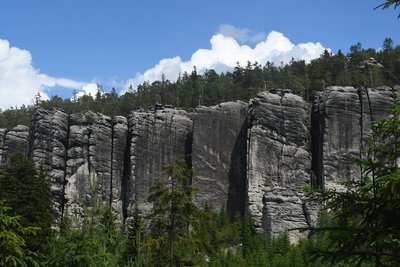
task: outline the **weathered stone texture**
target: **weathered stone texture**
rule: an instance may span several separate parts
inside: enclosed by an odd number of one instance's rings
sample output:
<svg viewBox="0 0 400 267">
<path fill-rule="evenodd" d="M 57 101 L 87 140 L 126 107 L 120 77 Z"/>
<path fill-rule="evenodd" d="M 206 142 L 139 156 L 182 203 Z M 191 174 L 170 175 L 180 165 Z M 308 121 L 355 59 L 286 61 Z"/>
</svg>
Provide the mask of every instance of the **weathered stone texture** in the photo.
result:
<svg viewBox="0 0 400 267">
<path fill-rule="evenodd" d="M 154 181 L 162 179 L 167 179 L 166 175 L 161 169 L 162 165 L 173 161 L 176 159 L 186 159 L 189 165 L 191 161 L 190 156 L 191 152 L 192 130 L 193 124 L 187 112 L 182 110 L 168 109 L 161 109 L 152 113 L 146 112 L 132 112 L 129 118 L 129 132 L 131 140 L 130 151 L 130 174 L 126 181 L 125 190 L 126 208 L 129 215 L 135 204 L 145 214 L 149 212 L 151 208 L 151 204 L 147 200 L 150 188 Z"/>
<path fill-rule="evenodd" d="M 84 213 L 84 206 L 93 206 L 93 196 L 98 197 L 98 201 L 111 204 L 114 212 L 122 220 L 122 184 L 127 130 L 128 130 L 126 118 L 117 116 L 113 120 L 111 117 L 96 113 L 90 112 L 83 114 L 74 114 L 70 116 L 66 176 L 66 185 L 65 190 L 67 214 L 81 217 Z"/>
<path fill-rule="evenodd" d="M 317 179 L 319 186 L 328 189 L 332 189 L 338 187 L 338 182 L 350 179 L 359 179 L 361 176 L 361 170 L 359 166 L 354 163 L 354 159 L 362 157 L 365 149 L 371 140 L 370 131 L 370 125 L 371 121 L 383 118 L 387 116 L 395 101 L 396 91 L 387 87 L 383 87 L 371 89 L 356 89 L 352 87 L 330 87 L 317 94 L 313 104 L 312 118 L 313 164 L 313 172 Z"/>
<path fill-rule="evenodd" d="M 113 209 L 120 217 L 122 220 L 123 212 L 123 205 L 124 197 L 123 186 L 124 182 L 125 154 L 127 145 L 128 125 L 127 118 L 121 116 L 117 116 L 113 118 L 112 141 L 112 170 L 111 174 L 112 178 L 111 185 L 112 190 L 111 193 L 111 204 Z"/>
<path fill-rule="evenodd" d="M 27 155 L 29 146 L 28 145 L 29 127 L 22 125 L 18 125 L 7 132 L 4 128 L 0 133 L 0 138 L 3 134 L 3 142 L 1 158 L 1 165 L 5 165 L 9 160 L 12 155 L 16 153 L 21 153 Z"/>
<path fill-rule="evenodd" d="M 68 133 L 68 115 L 60 110 L 49 110 L 39 109 L 34 116 L 31 122 L 29 139 L 30 143 L 29 150 L 29 157 L 33 159 L 38 167 L 43 167 L 47 174 L 47 179 L 50 186 L 51 194 L 54 206 L 54 213 L 57 220 L 61 219 L 63 211 L 64 199 L 64 183 L 66 163 L 66 149 Z"/>
<path fill-rule="evenodd" d="M 219 211 L 222 207 L 226 207 L 228 211 L 233 215 L 237 212 L 244 214 L 246 198 L 246 167 L 247 115 L 247 104 L 243 102 L 229 102 L 211 107 L 198 107 L 193 115 L 193 150 L 192 165 L 195 175 L 193 183 L 199 190 L 195 197 L 195 202 L 202 206 L 208 203 L 215 211 Z"/>
<path fill-rule="evenodd" d="M 246 208 L 254 220 L 256 229 L 272 236 L 284 230 L 306 227 L 315 223 L 318 205 L 308 202 L 303 193 L 303 186 L 311 184 L 325 188 L 337 188 L 340 181 L 361 176 L 360 168 L 353 163 L 353 159 L 364 155 L 363 151 L 371 141 L 370 121 L 388 116 L 390 107 L 400 99 L 400 87 L 390 88 L 356 89 L 352 87 L 329 87 L 316 95 L 311 109 L 301 98 L 287 91 L 263 92 L 250 101 L 250 106 L 242 102 L 230 102 L 211 107 L 198 107 L 193 115 L 181 110 L 166 108 L 148 112 L 132 112 L 128 119 L 121 116 L 111 117 L 92 112 L 69 115 L 58 109 L 49 110 L 39 109 L 33 118 L 30 127 L 18 126 L 11 129 L 0 129 L 0 165 L 6 164 L 13 153 L 20 152 L 26 154 L 47 171 L 47 178 L 50 184 L 56 220 L 61 220 L 66 215 L 81 219 L 85 211 L 85 206 L 92 206 L 95 193 L 103 203 L 110 203 L 115 214 L 122 220 L 130 217 L 133 208 L 136 204 L 144 216 L 149 213 L 152 204 L 147 201 L 151 185 L 158 179 L 168 179 L 161 169 L 163 164 L 182 157 L 194 171 L 193 183 L 200 189 L 194 200 L 202 207 L 207 201 L 216 211 L 225 206 L 232 216 L 236 212 L 243 214 Z M 289 231 L 290 239 L 295 242 L 303 234 L 298 231 Z"/>
<path fill-rule="evenodd" d="M 310 183 L 311 158 L 309 128 L 310 130 L 309 107 L 300 97 L 289 93 L 274 94 L 265 92 L 259 94 L 251 103 L 249 111 L 250 115 L 250 124 L 248 146 L 248 210 L 254 221 L 257 230 L 264 231 L 267 236 L 273 236 L 287 229 L 306 227 L 315 219 L 315 214 L 311 214 L 302 191 L 302 187 Z M 302 234 L 298 231 L 289 231 L 290 239 L 294 242 Z"/>
</svg>

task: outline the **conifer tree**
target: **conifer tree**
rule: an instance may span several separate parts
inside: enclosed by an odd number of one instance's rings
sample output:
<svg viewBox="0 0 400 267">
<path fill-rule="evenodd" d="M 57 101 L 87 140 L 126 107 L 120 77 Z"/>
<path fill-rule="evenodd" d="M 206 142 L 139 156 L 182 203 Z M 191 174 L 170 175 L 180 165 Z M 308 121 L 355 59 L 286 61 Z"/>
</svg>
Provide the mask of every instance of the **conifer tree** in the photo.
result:
<svg viewBox="0 0 400 267">
<path fill-rule="evenodd" d="M 26 239 L 27 245 L 32 251 L 39 252 L 44 252 L 47 240 L 51 233 L 51 226 L 53 222 L 52 205 L 49 187 L 45 179 L 45 173 L 43 169 L 37 170 L 33 161 L 28 159 L 23 155 L 19 153 L 12 156 L 8 165 L 0 170 L 0 197 L 6 200 L 9 206 L 12 208 L 11 213 L 15 216 L 21 216 L 21 224 L 25 227 L 38 227 L 37 234 Z"/>
</svg>

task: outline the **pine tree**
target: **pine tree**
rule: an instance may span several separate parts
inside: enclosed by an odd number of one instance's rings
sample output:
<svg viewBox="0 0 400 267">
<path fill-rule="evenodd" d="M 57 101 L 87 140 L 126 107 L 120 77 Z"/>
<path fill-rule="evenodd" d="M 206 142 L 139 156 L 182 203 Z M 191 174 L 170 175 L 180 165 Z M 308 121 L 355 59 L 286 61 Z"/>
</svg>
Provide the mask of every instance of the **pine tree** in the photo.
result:
<svg viewBox="0 0 400 267">
<path fill-rule="evenodd" d="M 47 240 L 51 233 L 51 226 L 53 222 L 52 205 L 49 187 L 45 179 L 46 175 L 43 169 L 37 171 L 34 162 L 28 159 L 23 155 L 19 153 L 12 156 L 8 165 L 0 170 L 0 197 L 6 200 L 12 209 L 12 214 L 21 216 L 21 225 L 28 227 L 35 227 L 39 228 L 36 235 L 27 238 L 27 245 L 32 251 L 39 252 L 44 252 Z"/>
<path fill-rule="evenodd" d="M 30 250 L 26 245 L 25 238 L 36 234 L 37 228 L 31 227 L 25 227 L 21 225 L 21 217 L 9 215 L 11 208 L 5 205 L 4 201 L 0 199 L 0 266 L 20 267 L 33 266 L 39 266 L 37 259 L 37 254 Z"/>
<path fill-rule="evenodd" d="M 202 260 L 201 253 L 202 248 L 197 240 L 192 233 L 196 227 L 200 214 L 199 208 L 193 203 L 192 198 L 195 188 L 191 185 L 192 171 L 187 168 L 184 160 L 177 160 L 174 162 L 163 166 L 163 170 L 168 174 L 168 181 L 158 181 L 150 189 L 149 201 L 153 202 L 153 209 L 150 217 L 151 221 L 152 246 L 154 249 L 154 265 L 158 265 L 177 266 L 195 264 Z"/>
</svg>

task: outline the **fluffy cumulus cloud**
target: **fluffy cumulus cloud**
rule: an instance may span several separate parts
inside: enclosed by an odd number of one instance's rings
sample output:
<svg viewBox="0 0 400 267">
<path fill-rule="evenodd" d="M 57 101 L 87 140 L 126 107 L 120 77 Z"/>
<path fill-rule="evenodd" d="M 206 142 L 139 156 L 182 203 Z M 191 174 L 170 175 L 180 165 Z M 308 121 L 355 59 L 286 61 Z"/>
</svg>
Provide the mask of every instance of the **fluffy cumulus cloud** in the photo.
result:
<svg viewBox="0 0 400 267">
<path fill-rule="evenodd" d="M 81 97 L 85 95 L 91 96 L 94 98 L 99 90 L 101 95 L 105 94 L 104 93 L 99 85 L 95 83 L 90 83 L 83 86 L 82 85 L 82 90 L 76 93 L 76 95 L 71 97 L 71 100 L 74 100 L 75 96 L 77 98 Z"/>
<path fill-rule="evenodd" d="M 313 42 L 294 44 L 280 32 L 272 31 L 265 37 L 264 33 L 253 34 L 247 29 L 240 29 L 230 25 L 225 24 L 220 26 L 219 32 L 210 39 L 211 49 L 200 49 L 195 52 L 188 61 L 184 61 L 179 57 L 163 59 L 156 65 L 143 73 L 138 73 L 135 77 L 128 80 L 121 92 L 124 93 L 131 84 L 134 89 L 140 84 L 146 81 L 151 82 L 162 79 L 161 78 L 164 73 L 166 79 L 175 81 L 180 73 L 186 72 L 190 73 L 195 66 L 199 73 L 203 73 L 206 69 L 213 69 L 219 72 L 231 70 L 236 66 L 237 62 L 244 67 L 248 61 L 253 62 L 257 62 L 263 65 L 269 61 L 277 65 L 286 64 L 292 59 L 298 60 L 302 59 L 308 62 L 320 56 L 326 48 L 319 42 L 313 43 Z M 258 41 L 253 47 L 242 43 L 254 40 Z M 263 40 L 258 40 L 263 37 Z"/>
<path fill-rule="evenodd" d="M 56 78 L 42 73 L 32 65 L 32 57 L 29 51 L 15 47 L 11 47 L 8 41 L 0 39 L 0 109 L 6 109 L 12 107 L 31 104 L 35 95 L 39 93 L 43 99 L 49 99 L 48 95 L 49 89 L 56 86 L 73 89 L 81 90 L 87 83 L 80 82 L 64 78 Z"/>
</svg>

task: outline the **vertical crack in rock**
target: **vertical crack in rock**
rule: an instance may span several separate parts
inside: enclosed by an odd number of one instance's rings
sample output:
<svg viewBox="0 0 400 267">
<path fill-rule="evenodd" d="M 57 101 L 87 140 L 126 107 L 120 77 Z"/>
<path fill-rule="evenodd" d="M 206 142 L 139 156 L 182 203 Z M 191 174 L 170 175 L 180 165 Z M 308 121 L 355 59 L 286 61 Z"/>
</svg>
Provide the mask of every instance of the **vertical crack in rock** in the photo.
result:
<svg viewBox="0 0 400 267">
<path fill-rule="evenodd" d="M 321 100 L 318 95 L 314 99 L 312 107 L 311 120 L 311 140 L 312 162 L 311 185 L 315 188 L 325 189 L 325 183 L 323 165 L 324 154 L 323 147 L 324 140 L 325 122 L 324 118 L 325 116 L 325 112 L 324 108 L 320 104 Z"/>
<path fill-rule="evenodd" d="M 61 212 L 60 227 L 64 227 L 64 223 L 65 209 L 67 204 L 67 200 L 65 196 L 65 188 L 68 181 L 67 180 L 67 172 L 68 152 L 69 147 L 70 131 L 70 123 L 71 117 L 69 113 L 67 116 L 67 128 L 65 141 L 64 146 L 63 160 L 64 162 L 63 176 L 62 185 L 62 195 L 61 208 Z"/>
<path fill-rule="evenodd" d="M 364 100 L 363 98 L 364 88 L 359 88 L 357 91 L 359 97 L 360 109 L 360 118 L 359 122 L 360 130 L 360 137 L 359 154 L 359 158 L 361 158 L 363 157 L 364 147 L 364 139 L 363 141 L 364 135 Z M 361 181 L 363 173 L 363 169 L 361 165 L 360 167 L 360 176 L 359 178 Z M 369 105 L 369 110 L 370 108 L 370 103 L 368 100 L 367 104 Z M 367 92 L 366 88 L 365 91 L 366 92 Z"/>
<path fill-rule="evenodd" d="M 122 209 L 123 220 L 125 221 L 127 219 L 128 215 L 128 206 L 130 202 L 130 201 L 129 197 L 135 192 L 131 192 L 131 188 L 130 185 L 134 183 L 131 181 L 132 177 L 131 172 L 132 167 L 131 162 L 131 157 L 132 151 L 131 153 L 132 141 L 132 134 L 131 130 L 132 128 L 130 123 L 128 123 L 127 126 L 128 128 L 125 141 L 126 143 L 124 151 L 123 164 L 122 178 L 121 187 Z"/>
<path fill-rule="evenodd" d="M 113 178 L 114 173 L 113 169 L 114 165 L 114 134 L 115 120 L 114 115 L 111 119 L 111 155 L 110 174 L 110 189 L 109 202 L 110 206 L 112 205 L 113 201 L 113 189 L 114 191 L 113 184 Z"/>
<path fill-rule="evenodd" d="M 126 149 L 129 144 L 127 144 L 128 126 L 127 119 L 122 116 L 115 116 L 112 121 L 112 138 L 111 171 L 110 190 L 111 194 L 110 201 L 113 212 L 117 215 L 118 220 L 123 221 L 124 219 L 123 205 L 124 197 L 124 192 L 122 191 L 124 186 L 124 180 L 125 157 Z"/>
</svg>

